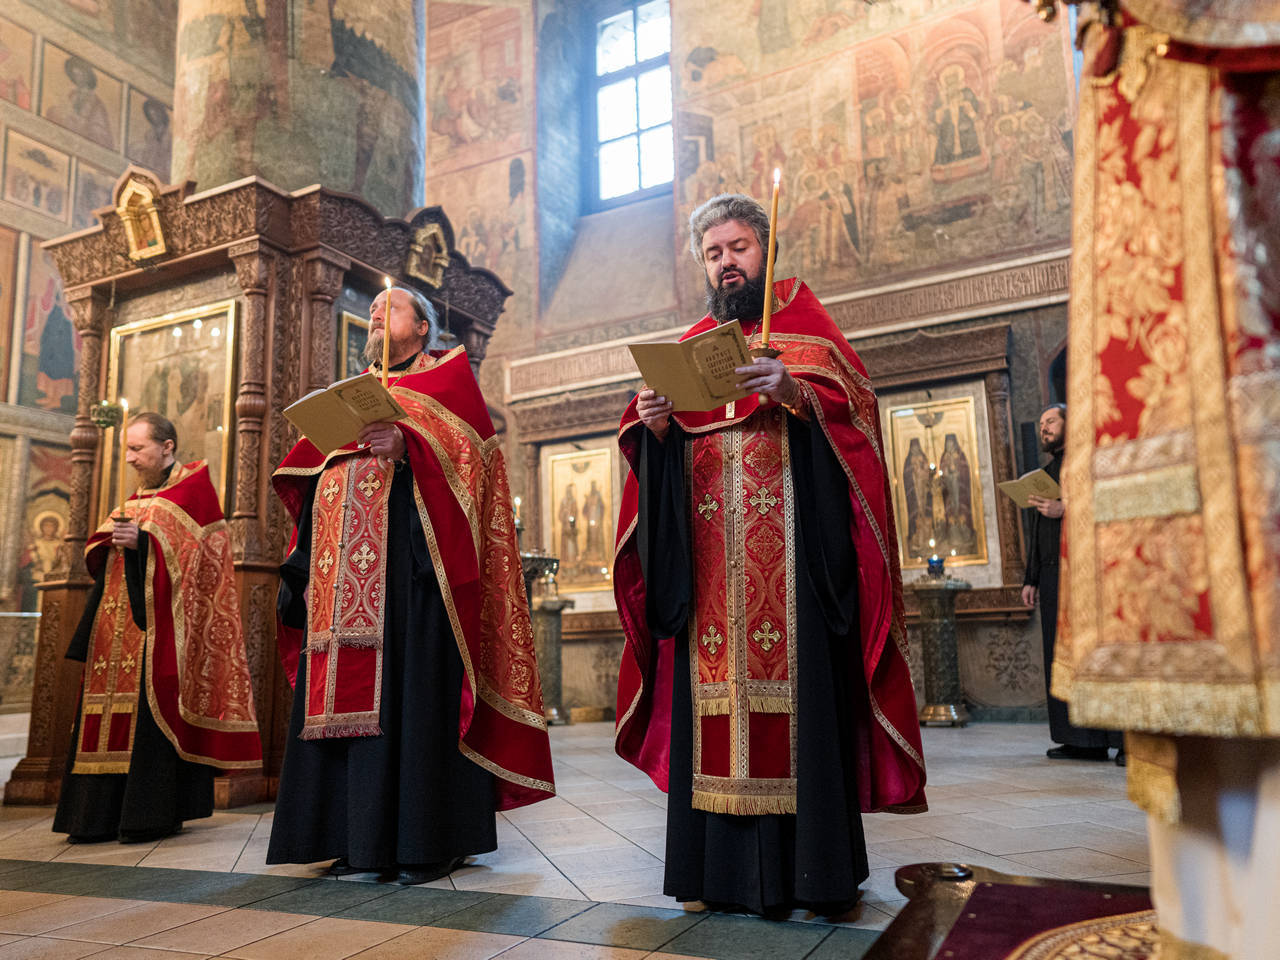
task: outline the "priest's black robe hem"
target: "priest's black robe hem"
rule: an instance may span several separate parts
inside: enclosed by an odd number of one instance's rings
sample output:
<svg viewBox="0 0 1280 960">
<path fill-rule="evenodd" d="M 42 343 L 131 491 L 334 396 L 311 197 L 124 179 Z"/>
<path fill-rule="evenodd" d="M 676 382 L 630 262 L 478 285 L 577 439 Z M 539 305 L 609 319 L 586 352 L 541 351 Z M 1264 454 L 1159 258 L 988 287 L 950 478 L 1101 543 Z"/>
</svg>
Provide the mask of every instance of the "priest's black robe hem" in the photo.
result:
<svg viewBox="0 0 1280 960">
<path fill-rule="evenodd" d="M 848 535 L 850 516 L 846 479 L 819 428 L 789 417 L 797 521 L 797 554 L 804 559 L 796 583 L 798 661 L 797 814 L 739 816 L 692 809 L 692 695 L 686 622 L 692 597 L 683 465 L 684 435 L 675 423 L 662 444 L 646 431 L 640 466 L 638 545 L 645 577 L 649 626 L 654 637 L 675 636 L 666 856 L 664 893 L 679 900 L 739 906 L 764 915 L 797 906 L 828 916 L 846 911 L 859 899 L 859 885 L 869 874 L 857 789 L 857 735 L 869 722 L 858 630 L 855 551 Z"/>
</svg>

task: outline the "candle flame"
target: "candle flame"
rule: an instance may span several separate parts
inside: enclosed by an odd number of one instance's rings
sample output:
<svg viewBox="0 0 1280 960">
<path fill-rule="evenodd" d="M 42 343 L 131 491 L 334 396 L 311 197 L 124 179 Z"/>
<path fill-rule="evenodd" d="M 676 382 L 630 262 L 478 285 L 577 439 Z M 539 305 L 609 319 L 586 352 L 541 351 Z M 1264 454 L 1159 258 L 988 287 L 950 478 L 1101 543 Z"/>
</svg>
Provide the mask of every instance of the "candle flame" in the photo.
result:
<svg viewBox="0 0 1280 960">
<path fill-rule="evenodd" d="M 776 187 L 780 184 L 781 174 L 780 168 L 775 168 L 773 175 L 773 182 Z"/>
<path fill-rule="evenodd" d="M 384 283 L 387 290 L 389 291 L 392 289 L 393 283 L 392 279 L 388 276 L 384 276 Z"/>
</svg>

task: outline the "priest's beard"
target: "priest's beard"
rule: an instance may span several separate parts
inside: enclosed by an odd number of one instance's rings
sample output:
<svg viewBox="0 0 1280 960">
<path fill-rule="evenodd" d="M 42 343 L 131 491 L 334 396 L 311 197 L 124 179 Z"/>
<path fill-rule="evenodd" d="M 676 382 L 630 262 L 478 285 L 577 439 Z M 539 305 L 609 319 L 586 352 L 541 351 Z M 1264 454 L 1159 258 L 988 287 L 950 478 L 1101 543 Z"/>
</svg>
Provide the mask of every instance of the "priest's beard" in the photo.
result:
<svg viewBox="0 0 1280 960">
<path fill-rule="evenodd" d="M 762 316 L 765 291 L 763 271 L 752 277 L 747 277 L 744 283 L 727 288 L 722 285 L 713 287 L 708 279 L 706 283 L 707 288 L 706 297 L 709 311 L 718 324 L 737 319 L 743 321 L 753 320 Z"/>
<path fill-rule="evenodd" d="M 382 359 L 383 339 L 383 333 L 374 333 L 369 336 L 360 357 L 368 367 L 376 362 L 380 364 Z"/>
</svg>

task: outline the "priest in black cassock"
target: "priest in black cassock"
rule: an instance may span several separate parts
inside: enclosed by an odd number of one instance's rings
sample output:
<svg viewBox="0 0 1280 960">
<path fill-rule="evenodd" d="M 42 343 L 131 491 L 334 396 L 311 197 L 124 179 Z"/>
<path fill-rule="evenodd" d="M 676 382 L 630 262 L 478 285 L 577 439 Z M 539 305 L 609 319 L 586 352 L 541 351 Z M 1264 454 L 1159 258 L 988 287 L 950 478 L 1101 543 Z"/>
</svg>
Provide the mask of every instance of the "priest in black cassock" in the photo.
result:
<svg viewBox="0 0 1280 960">
<path fill-rule="evenodd" d="M 82 692 L 53 829 L 80 843 L 119 839 L 123 842 L 150 842 L 178 831 L 184 821 L 211 816 L 215 769 L 259 767 L 260 742 L 255 719 L 227 527 L 205 462 L 178 465 L 174 456 L 178 438 L 171 422 L 156 413 L 139 413 L 126 428 L 126 457 L 143 485 L 86 544 L 86 564 L 96 578 L 66 657 L 86 664 Z"/>
<path fill-rule="evenodd" d="M 436 317 L 430 303 L 415 291 L 398 287 L 374 299 L 365 361 L 380 374 L 384 329 L 388 337 L 388 386 L 407 416 L 367 426 L 356 441 L 325 455 L 304 437 L 275 472 L 273 485 L 296 521 L 294 541 L 284 564 L 278 604 L 282 656 L 296 688 L 267 863 L 334 860 L 330 874 L 393 873 L 401 884 L 424 883 L 448 874 L 468 856 L 496 849 L 495 811 L 535 802 L 553 794 L 550 752 L 505 467 L 482 396 L 462 347 L 439 355 L 426 349 Z"/>
</svg>

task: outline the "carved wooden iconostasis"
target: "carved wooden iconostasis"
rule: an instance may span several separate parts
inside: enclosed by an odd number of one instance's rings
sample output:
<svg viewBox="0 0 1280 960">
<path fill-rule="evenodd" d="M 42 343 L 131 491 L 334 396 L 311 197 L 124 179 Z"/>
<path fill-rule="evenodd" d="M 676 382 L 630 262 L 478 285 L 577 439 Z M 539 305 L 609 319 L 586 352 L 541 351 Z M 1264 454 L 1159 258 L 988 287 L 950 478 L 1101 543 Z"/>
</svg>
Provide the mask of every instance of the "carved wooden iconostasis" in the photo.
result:
<svg viewBox="0 0 1280 960">
<path fill-rule="evenodd" d="M 314 186 L 288 194 L 255 177 L 196 194 L 190 184 L 164 185 L 148 172 L 131 166 L 114 185 L 112 206 L 95 210 L 100 224 L 44 245 L 59 271 L 81 348 L 71 459 L 69 515 L 53 578 L 39 584 L 42 611 L 28 749 L 5 789 L 5 803 L 50 803 L 57 799 L 79 680 L 78 666 L 61 658 L 81 613 L 90 582 L 83 560 L 84 540 L 116 499 L 118 438 L 94 425 L 94 407 L 125 396 L 132 410 L 157 409 L 176 422 L 182 457 L 209 459 L 229 523 L 264 756 L 263 774 L 222 777 L 215 784 L 220 807 L 272 797 L 282 757 L 290 698 L 274 639 L 277 572 L 292 524 L 269 484 L 271 472 L 298 438 L 280 411 L 304 393 L 328 384 L 350 368 L 372 299 L 382 289 L 384 276 L 419 290 L 435 304 L 445 329 L 436 331 L 433 347 L 461 343 L 477 368 L 510 291 L 492 272 L 472 266 L 455 247 L 452 226 L 440 206 L 419 209 L 406 220 L 386 219 L 361 199 Z"/>
<path fill-rule="evenodd" d="M 1017 476 L 1011 409 L 1010 357 L 1012 326 L 1008 321 L 975 326 L 937 327 L 905 333 L 874 345 L 855 345 L 876 387 L 893 490 L 904 584 L 925 576 L 925 558 L 935 552 L 945 559 L 948 575 L 968 581 L 975 588 L 957 595 L 957 619 L 961 681 L 972 715 L 978 719 L 1037 719 L 1044 711 L 1043 667 L 1038 623 L 1019 599 L 1026 558 L 1017 505 L 996 490 L 996 483 Z M 905 590 L 914 677 L 919 685 L 919 641 L 915 630 L 918 614 L 913 591 Z"/>
</svg>

